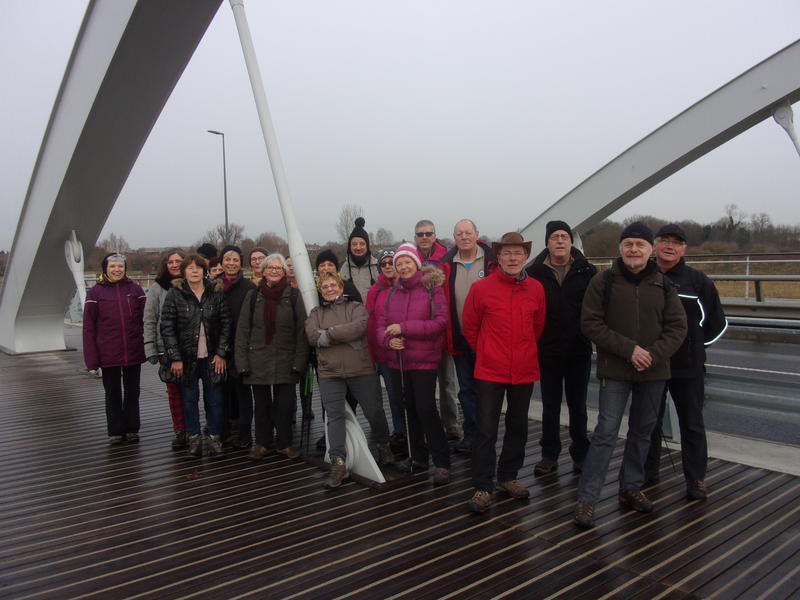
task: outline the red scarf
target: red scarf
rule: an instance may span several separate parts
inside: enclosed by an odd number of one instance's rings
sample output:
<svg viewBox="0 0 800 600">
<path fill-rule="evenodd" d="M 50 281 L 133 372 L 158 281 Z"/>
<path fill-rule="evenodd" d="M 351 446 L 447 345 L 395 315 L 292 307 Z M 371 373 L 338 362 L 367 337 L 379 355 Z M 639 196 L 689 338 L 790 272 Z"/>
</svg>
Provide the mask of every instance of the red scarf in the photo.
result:
<svg viewBox="0 0 800 600">
<path fill-rule="evenodd" d="M 259 287 L 260 293 L 264 296 L 263 319 L 265 335 L 265 343 L 270 344 L 274 336 L 278 304 L 279 300 L 288 284 L 285 277 L 271 287 L 267 285 L 266 276 L 259 281 Z"/>
</svg>

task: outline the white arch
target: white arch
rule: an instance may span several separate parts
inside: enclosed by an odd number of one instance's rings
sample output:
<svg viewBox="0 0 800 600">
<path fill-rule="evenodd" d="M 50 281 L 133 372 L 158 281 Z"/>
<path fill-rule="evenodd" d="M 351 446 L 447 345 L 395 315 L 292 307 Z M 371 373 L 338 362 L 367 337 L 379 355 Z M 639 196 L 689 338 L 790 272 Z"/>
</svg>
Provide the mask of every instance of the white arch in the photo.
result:
<svg viewBox="0 0 800 600">
<path fill-rule="evenodd" d="M 48 268 L 45 275 L 34 272 L 35 265 L 49 264 L 63 256 L 65 243 L 75 230 L 79 242 L 92 245 L 97 239 L 141 149 L 177 81 L 219 7 L 221 0 L 170 0 L 166 2 L 127 0 L 96 0 L 89 3 L 51 113 L 20 216 L 0 296 L 0 348 L 10 352 L 27 352 L 64 349 L 64 314 L 75 287 L 69 269 Z"/>
<path fill-rule="evenodd" d="M 594 225 L 658 183 L 715 148 L 771 116 L 779 106 L 800 100 L 800 39 L 750 69 L 690 107 L 632 146 L 585 180 L 544 211 L 521 231 L 526 240 L 540 240 L 544 237 L 546 223 L 551 220 L 562 220 L 568 223 L 577 234 L 584 233 Z"/>
</svg>

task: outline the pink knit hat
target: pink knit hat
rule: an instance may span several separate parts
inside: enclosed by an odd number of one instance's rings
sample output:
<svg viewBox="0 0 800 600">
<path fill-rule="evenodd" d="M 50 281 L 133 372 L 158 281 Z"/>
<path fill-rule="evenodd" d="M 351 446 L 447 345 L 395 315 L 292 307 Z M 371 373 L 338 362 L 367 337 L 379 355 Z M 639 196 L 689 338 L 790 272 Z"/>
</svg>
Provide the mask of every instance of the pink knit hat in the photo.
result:
<svg viewBox="0 0 800 600">
<path fill-rule="evenodd" d="M 395 267 L 399 258 L 405 256 L 413 259 L 418 269 L 421 269 L 422 264 L 416 248 L 413 244 L 405 243 L 400 245 L 395 252 L 393 260 Z"/>
</svg>

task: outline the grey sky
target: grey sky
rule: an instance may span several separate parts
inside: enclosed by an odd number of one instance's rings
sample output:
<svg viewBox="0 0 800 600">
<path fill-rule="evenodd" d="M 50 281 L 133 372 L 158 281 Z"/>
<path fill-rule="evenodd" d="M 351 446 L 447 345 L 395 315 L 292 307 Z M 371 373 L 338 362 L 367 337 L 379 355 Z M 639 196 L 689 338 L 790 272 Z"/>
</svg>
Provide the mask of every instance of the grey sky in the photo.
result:
<svg viewBox="0 0 800 600">
<path fill-rule="evenodd" d="M 409 236 L 417 219 L 430 217 L 446 237 L 459 217 L 471 217 L 490 238 L 522 226 L 601 166 L 696 101 L 799 37 L 800 3 L 792 1 L 542 2 L 515 0 L 305 1 L 247 0 L 246 7 L 301 230 L 307 242 L 335 239 L 334 223 L 342 203 L 362 204 L 369 231 L 387 227 L 398 237 Z M 123 235 L 134 247 L 190 244 L 223 219 L 220 138 L 205 131 L 212 128 L 226 132 L 230 221 L 244 224 L 248 236 L 270 231 L 285 234 L 231 9 L 224 2 L 151 134 L 103 231 Z M 74 0 L 4 3 L 0 34 L 2 92 L 0 99 L 3 221 L 0 227 L 0 248 L 9 248 L 46 122 L 86 3 Z M 770 119 L 684 169 L 616 213 L 614 219 L 642 213 L 707 221 L 721 217 L 725 203 L 737 203 L 746 213 L 767 212 L 775 222 L 797 224 L 800 160 L 785 133 Z"/>
</svg>

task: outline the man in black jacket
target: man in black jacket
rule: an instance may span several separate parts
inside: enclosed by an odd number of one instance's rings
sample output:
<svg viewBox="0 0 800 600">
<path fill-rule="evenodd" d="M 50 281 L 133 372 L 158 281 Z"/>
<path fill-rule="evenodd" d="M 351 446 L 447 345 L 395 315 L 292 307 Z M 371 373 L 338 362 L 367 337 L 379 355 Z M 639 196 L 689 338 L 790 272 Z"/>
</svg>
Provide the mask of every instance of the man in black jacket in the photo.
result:
<svg viewBox="0 0 800 600">
<path fill-rule="evenodd" d="M 527 269 L 528 274 L 538 280 L 544 288 L 546 296 L 546 317 L 544 329 L 538 345 L 538 352 L 541 375 L 542 411 L 542 458 L 534 467 L 534 475 L 545 475 L 557 471 L 561 446 L 559 428 L 562 392 L 565 396 L 569 413 L 570 451 L 574 472 L 580 472 L 588 447 L 586 402 L 592 351 L 591 344 L 580 330 L 581 306 L 586 288 L 597 270 L 573 244 L 573 234 L 568 224 L 562 221 L 552 221 L 546 224 L 545 248 Z"/>
<path fill-rule="evenodd" d="M 661 402 L 658 422 L 652 433 L 650 450 L 645 465 L 647 484 L 652 484 L 658 481 L 661 447 L 661 427 L 666 401 L 666 390 L 670 392 L 678 415 L 680 430 L 682 463 L 687 489 L 687 498 L 694 500 L 707 498 L 707 492 L 704 480 L 707 466 L 707 443 L 702 411 L 704 398 L 705 347 L 719 339 L 727 328 L 727 324 L 718 293 L 712 281 L 702 272 L 686 265 L 683 257 L 686 249 L 686 235 L 682 228 L 674 223 L 662 227 L 657 233 L 654 246 L 658 267 L 676 287 L 687 317 L 688 330 L 685 340 L 670 361 L 671 377 L 667 382 Z"/>
</svg>

